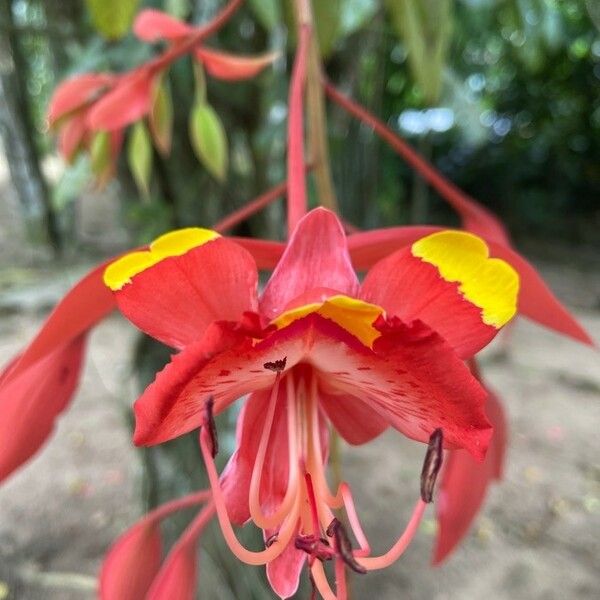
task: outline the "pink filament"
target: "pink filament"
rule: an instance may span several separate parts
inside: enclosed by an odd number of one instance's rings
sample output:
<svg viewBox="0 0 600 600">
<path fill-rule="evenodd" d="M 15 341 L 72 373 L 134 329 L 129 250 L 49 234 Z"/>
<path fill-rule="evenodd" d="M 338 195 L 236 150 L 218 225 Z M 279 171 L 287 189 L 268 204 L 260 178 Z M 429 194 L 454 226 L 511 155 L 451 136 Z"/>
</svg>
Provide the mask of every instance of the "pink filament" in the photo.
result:
<svg viewBox="0 0 600 600">
<path fill-rule="evenodd" d="M 225 540 L 233 554 L 242 561 L 252 565 L 260 565 L 272 561 L 283 552 L 294 534 L 298 519 L 299 509 L 298 498 L 292 510 L 284 522 L 279 532 L 277 540 L 263 551 L 252 551 L 242 546 L 235 535 L 228 515 L 215 464 L 210 449 L 210 438 L 207 429 L 203 427 L 200 433 L 200 445 L 210 483 L 218 519 Z"/>
<path fill-rule="evenodd" d="M 324 600 L 339 600 L 338 598 L 331 588 L 327 580 L 322 563 L 318 560 L 313 563 L 311 568 L 311 572 L 316 586 L 323 599 Z"/>
<path fill-rule="evenodd" d="M 412 540 L 418 528 L 427 505 L 422 499 L 418 499 L 409 522 L 405 530 L 397 541 L 387 553 L 377 557 L 360 557 L 356 559 L 360 564 L 369 570 L 376 570 L 385 568 L 397 560 L 404 552 Z"/>
<path fill-rule="evenodd" d="M 272 514 L 267 516 L 262 511 L 259 498 L 260 490 L 260 484 L 266 451 L 260 455 L 260 448 L 252 474 L 249 503 L 251 515 L 255 523 L 263 529 L 269 529 L 280 523 L 285 515 L 290 511 L 298 490 L 299 483 L 298 478 L 297 445 L 296 418 L 293 400 L 293 381 L 291 376 L 286 378 L 287 390 L 287 399 L 288 449 L 288 485 L 285 496 L 277 510 Z M 274 401 L 272 395 L 267 419 L 260 444 L 270 436 L 266 433 L 267 427 L 270 433 L 272 425 L 273 414 L 271 410 L 271 405 Z"/>
<path fill-rule="evenodd" d="M 338 600 L 347 600 L 346 572 L 345 564 L 343 560 L 338 556 L 335 561 L 336 594 Z"/>
</svg>

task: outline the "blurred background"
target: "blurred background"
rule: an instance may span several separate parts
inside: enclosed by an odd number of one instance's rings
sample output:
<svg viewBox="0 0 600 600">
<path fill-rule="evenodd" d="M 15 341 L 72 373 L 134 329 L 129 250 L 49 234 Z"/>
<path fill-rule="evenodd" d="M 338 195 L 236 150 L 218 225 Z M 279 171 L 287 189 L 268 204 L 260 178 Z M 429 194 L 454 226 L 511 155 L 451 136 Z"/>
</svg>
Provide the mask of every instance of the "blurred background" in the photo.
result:
<svg viewBox="0 0 600 600">
<path fill-rule="evenodd" d="M 324 66 L 331 80 L 370 109 L 452 180 L 503 218 L 521 251 L 537 265 L 558 296 L 572 308 L 596 340 L 600 339 L 600 6 L 599 0 L 317 0 L 313 2 Z M 167 158 L 151 150 L 146 188 L 140 192 L 132 171 L 134 149 L 123 150 L 115 177 L 100 188 L 96 182 L 94 158 L 79 154 L 68 164 L 59 156 L 44 115 L 55 85 L 72 75 L 90 71 L 126 71 L 149 59 L 159 48 L 134 39 L 129 27 L 140 8 L 155 7 L 195 24 L 207 20 L 224 4 L 218 0 L 0 0 L 0 361 L 5 362 L 30 339 L 50 308 L 87 268 L 101 259 L 178 226 L 210 224 L 284 178 L 288 78 L 294 45 L 288 0 L 250 0 L 209 43 L 240 55 L 280 50 L 275 66 L 249 82 L 231 83 L 208 79 L 208 98 L 227 134 L 228 172 L 223 180 L 216 179 L 194 155 L 188 131 L 188 115 L 195 99 L 190 58 L 179 60 L 168 74 L 174 109 L 173 149 Z M 467 541 L 445 566 L 432 571 L 428 565 L 435 524 L 432 513 L 407 557 L 390 570 L 354 582 L 354 597 L 401 598 L 600 598 L 600 442 L 598 437 L 600 377 L 594 352 L 521 321 L 484 356 L 484 375 L 507 402 L 512 434 L 506 481 L 494 491 Z M 113 317 L 95 331 L 81 392 L 45 451 L 0 489 L 0 598 L 92 598 L 95 573 L 108 544 L 145 509 L 201 485 L 202 475 L 194 439 L 185 439 L 139 455 L 130 445 L 131 401 L 169 354 Z M 361 228 L 410 223 L 459 223 L 448 207 L 396 154 L 334 105 L 327 109 L 332 170 L 342 215 Z M 416 489 L 422 449 L 386 434 L 373 445 L 345 453 L 345 474 L 357 489 L 358 505 L 375 548 L 383 548 L 404 522 Z M 212 531 L 205 540 L 201 566 L 202 598 L 267 598 L 261 570 L 234 565 Z M 237 228 L 237 234 L 275 238 L 281 236 L 284 211 L 277 203 Z M 170 524 L 171 537 L 183 526 L 184 520 Z M 234 418 L 225 416 L 220 426 L 229 428 Z"/>
</svg>

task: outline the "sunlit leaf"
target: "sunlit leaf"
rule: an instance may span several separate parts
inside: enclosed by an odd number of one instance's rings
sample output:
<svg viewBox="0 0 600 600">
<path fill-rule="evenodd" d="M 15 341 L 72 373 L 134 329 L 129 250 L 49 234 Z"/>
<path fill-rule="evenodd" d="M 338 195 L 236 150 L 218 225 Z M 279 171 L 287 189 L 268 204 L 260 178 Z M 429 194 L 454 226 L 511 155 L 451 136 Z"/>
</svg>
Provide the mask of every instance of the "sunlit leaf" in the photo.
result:
<svg viewBox="0 0 600 600">
<path fill-rule="evenodd" d="M 85 0 L 94 26 L 99 33 L 109 40 L 115 40 L 125 36 L 131 27 L 135 15 L 141 0 Z"/>
<path fill-rule="evenodd" d="M 212 107 L 205 103 L 197 103 L 191 111 L 189 127 L 192 145 L 200 161 L 210 173 L 220 181 L 225 179 L 228 166 L 228 153 L 226 133 L 219 117 Z"/>
<path fill-rule="evenodd" d="M 127 153 L 128 163 L 136 184 L 146 198 L 149 194 L 149 185 L 152 166 L 152 146 L 150 136 L 147 128 L 143 121 L 138 121 L 132 128 L 129 139 L 127 149 Z"/>
</svg>

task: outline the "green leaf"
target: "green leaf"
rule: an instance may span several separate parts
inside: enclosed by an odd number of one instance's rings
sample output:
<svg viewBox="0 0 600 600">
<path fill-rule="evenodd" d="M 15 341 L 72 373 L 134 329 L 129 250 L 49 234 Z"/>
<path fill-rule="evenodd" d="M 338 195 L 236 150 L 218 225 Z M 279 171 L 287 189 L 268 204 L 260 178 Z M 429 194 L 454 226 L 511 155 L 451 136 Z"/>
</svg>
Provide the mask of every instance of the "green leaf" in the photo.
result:
<svg viewBox="0 0 600 600">
<path fill-rule="evenodd" d="M 327 0 L 321 1 L 313 2 L 314 21 L 321 54 L 325 57 L 330 54 L 342 33 L 342 0 Z"/>
<path fill-rule="evenodd" d="M 228 147 L 226 134 L 219 116 L 208 103 L 197 103 L 192 110 L 189 123 L 190 137 L 194 150 L 200 161 L 211 174 L 221 182 L 225 179 L 228 166 Z"/>
<path fill-rule="evenodd" d="M 127 151 L 127 157 L 129 166 L 137 186 L 145 197 L 149 197 L 149 185 L 152 166 L 152 147 L 149 133 L 147 128 L 143 121 L 137 121 L 133 127 L 129 137 Z"/>
<path fill-rule="evenodd" d="M 133 20 L 140 2 L 140 0 L 85 0 L 94 26 L 99 33 L 109 40 L 116 40 L 125 36 L 131 27 Z"/>
<path fill-rule="evenodd" d="M 111 143 L 109 132 L 103 131 L 98 131 L 93 138 L 90 147 L 90 158 L 92 171 L 96 177 L 100 186 L 105 184 L 112 174 L 113 166 Z"/>
<path fill-rule="evenodd" d="M 168 86 L 161 79 L 153 90 L 153 95 L 149 118 L 150 131 L 155 144 L 160 153 L 167 156 L 171 150 L 173 123 L 173 106 L 171 94 Z"/>
<path fill-rule="evenodd" d="M 278 0 L 249 0 L 249 5 L 256 18 L 263 27 L 269 31 L 273 30 L 281 21 L 282 18 Z"/>
</svg>

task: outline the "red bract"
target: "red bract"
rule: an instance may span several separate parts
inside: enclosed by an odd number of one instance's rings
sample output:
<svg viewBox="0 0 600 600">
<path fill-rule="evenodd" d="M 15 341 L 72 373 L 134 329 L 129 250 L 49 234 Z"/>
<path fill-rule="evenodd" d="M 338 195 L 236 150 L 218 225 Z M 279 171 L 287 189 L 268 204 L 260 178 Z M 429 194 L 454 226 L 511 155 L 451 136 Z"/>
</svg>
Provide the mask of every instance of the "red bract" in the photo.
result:
<svg viewBox="0 0 600 600">
<path fill-rule="evenodd" d="M 0 482 L 33 455 L 50 435 L 57 417 L 66 407 L 76 388 L 80 373 L 87 331 L 115 307 L 114 299 L 102 284 L 103 263 L 78 283 L 57 306 L 33 341 L 24 352 L 9 365 L 0 381 L 0 440 Z"/>
<path fill-rule="evenodd" d="M 419 500 L 407 531 L 387 554 L 373 558 L 357 521 L 349 488 L 343 485 L 335 496 L 328 488 L 325 475 L 329 420 L 350 443 L 364 443 L 391 425 L 415 440 L 427 442 L 433 431 L 441 429 L 447 448 L 464 448 L 479 461 L 484 457 L 491 430 L 482 410 L 486 393 L 461 360 L 481 348 L 515 313 L 518 277 L 506 263 L 488 258 L 486 245 L 474 235 L 458 232 L 437 232 L 377 263 L 360 287 L 350 259 L 342 226 L 331 212 L 317 208 L 300 221 L 260 298 L 257 294 L 257 275 L 252 256 L 244 249 L 208 230 L 191 229 L 170 233 L 151 244 L 148 251 L 127 255 L 106 269 L 105 280 L 125 316 L 155 338 L 181 349 L 136 403 L 136 444 L 154 444 L 169 440 L 202 425 L 201 444 L 221 528 L 232 551 L 244 562 L 268 565 L 267 572 L 274 590 L 284 598 L 294 593 L 302 564 L 307 558 L 320 589 L 327 584 L 318 560 L 333 559 L 361 572 L 389 565 L 404 551 L 425 508 Z M 211 415 L 250 392 L 238 425 L 238 446 L 220 481 L 212 458 L 216 442 Z M 251 520 L 264 530 L 267 548 L 250 552 L 238 543 L 231 525 Z M 326 535 L 336 509 L 344 505 L 363 550 L 353 553 L 340 529 Z"/>
</svg>

